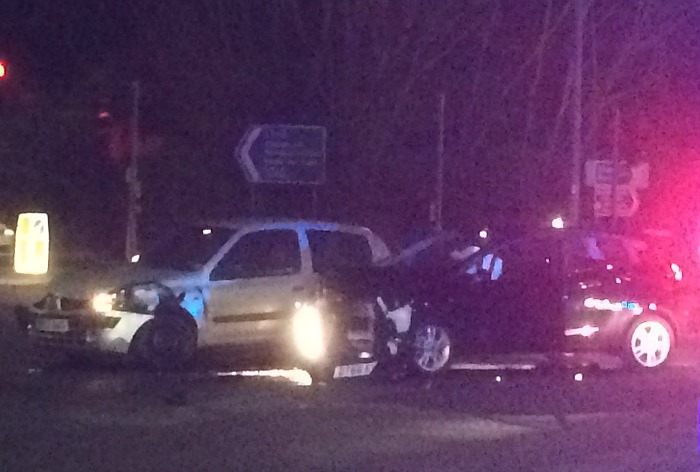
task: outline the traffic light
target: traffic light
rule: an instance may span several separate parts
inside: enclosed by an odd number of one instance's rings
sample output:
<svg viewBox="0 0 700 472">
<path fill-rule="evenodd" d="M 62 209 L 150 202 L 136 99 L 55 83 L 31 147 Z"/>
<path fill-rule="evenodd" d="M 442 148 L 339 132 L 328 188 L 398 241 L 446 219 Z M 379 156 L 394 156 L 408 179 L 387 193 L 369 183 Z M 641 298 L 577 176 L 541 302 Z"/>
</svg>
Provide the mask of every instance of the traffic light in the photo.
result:
<svg viewBox="0 0 700 472">
<path fill-rule="evenodd" d="M 0 60 L 0 80 L 5 80 L 7 77 L 8 70 L 6 62 L 4 60 Z"/>
</svg>

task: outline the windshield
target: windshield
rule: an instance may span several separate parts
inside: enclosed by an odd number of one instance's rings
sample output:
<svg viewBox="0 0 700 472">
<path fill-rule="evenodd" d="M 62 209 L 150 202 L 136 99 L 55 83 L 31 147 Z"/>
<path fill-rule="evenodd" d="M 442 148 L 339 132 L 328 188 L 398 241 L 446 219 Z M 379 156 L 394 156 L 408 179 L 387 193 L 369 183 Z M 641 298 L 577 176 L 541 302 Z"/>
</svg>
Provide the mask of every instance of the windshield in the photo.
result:
<svg viewBox="0 0 700 472">
<path fill-rule="evenodd" d="M 191 227 L 180 230 L 161 239 L 148 246 L 141 256 L 138 262 L 154 267 L 162 267 L 183 270 L 193 270 L 199 268 L 209 261 L 231 236 L 234 231 L 230 229 L 222 229 L 198 227 Z"/>
<path fill-rule="evenodd" d="M 466 259 L 475 253 L 480 250 L 480 246 L 472 240 L 461 235 L 450 233 L 432 237 L 415 244 L 405 250 L 393 260 L 393 264 L 399 264 L 405 267 L 420 268 L 424 269 L 431 268 L 443 268 L 458 267 Z"/>
</svg>

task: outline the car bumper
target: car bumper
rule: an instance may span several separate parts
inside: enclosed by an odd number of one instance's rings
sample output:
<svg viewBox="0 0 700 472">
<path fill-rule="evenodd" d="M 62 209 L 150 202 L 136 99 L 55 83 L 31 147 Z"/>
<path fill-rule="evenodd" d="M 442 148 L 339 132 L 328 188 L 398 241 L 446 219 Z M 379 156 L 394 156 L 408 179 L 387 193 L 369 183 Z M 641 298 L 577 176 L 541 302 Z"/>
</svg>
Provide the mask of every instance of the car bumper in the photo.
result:
<svg viewBox="0 0 700 472">
<path fill-rule="evenodd" d="M 99 351 L 109 353 L 124 354 L 128 353 L 130 344 L 137 332 L 153 316 L 135 313 L 114 311 L 103 314 L 88 310 L 68 313 L 42 310 L 31 307 L 17 307 L 15 311 L 19 324 L 25 329 L 31 343 L 36 346 L 72 351 Z"/>
</svg>

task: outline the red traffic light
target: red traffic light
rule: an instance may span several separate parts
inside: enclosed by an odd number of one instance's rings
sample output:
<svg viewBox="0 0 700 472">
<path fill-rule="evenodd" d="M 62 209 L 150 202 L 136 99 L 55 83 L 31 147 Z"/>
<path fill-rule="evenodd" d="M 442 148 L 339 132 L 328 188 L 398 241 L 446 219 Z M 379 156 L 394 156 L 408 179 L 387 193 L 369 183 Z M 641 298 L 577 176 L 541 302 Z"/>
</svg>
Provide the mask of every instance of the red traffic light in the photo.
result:
<svg viewBox="0 0 700 472">
<path fill-rule="evenodd" d="M 0 79 L 5 79 L 7 76 L 7 66 L 5 62 L 6 61 L 0 61 Z"/>
</svg>

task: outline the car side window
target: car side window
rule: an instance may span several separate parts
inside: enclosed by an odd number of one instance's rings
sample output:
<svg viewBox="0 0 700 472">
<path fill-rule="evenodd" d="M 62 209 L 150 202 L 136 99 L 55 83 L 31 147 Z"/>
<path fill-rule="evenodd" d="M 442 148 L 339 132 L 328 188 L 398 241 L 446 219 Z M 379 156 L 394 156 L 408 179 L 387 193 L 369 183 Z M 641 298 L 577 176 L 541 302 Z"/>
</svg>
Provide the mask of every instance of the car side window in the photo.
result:
<svg viewBox="0 0 700 472">
<path fill-rule="evenodd" d="M 546 239 L 524 239 L 509 246 L 507 258 L 509 261 L 508 270 L 504 272 L 504 280 L 518 280 L 532 286 L 546 284 L 563 276 L 564 248 L 561 241 Z"/>
<path fill-rule="evenodd" d="M 503 273 L 503 256 L 499 253 L 495 253 L 492 251 L 482 251 L 482 253 L 476 257 L 472 258 L 465 269 L 465 273 L 473 276 L 476 280 L 481 282 L 490 281 L 495 281 L 500 279 Z"/>
<path fill-rule="evenodd" d="M 211 276 L 212 280 L 227 280 L 291 275 L 301 270 L 301 257 L 297 232 L 290 230 L 265 230 L 248 234 L 239 239 L 214 269 Z"/>
<path fill-rule="evenodd" d="M 320 272 L 347 267 L 365 267 L 371 265 L 373 261 L 371 248 L 366 237 L 359 234 L 338 231 L 308 230 L 307 235 L 312 257 L 313 271 Z"/>
<path fill-rule="evenodd" d="M 558 259 L 554 245 L 546 241 L 534 240 L 522 240 L 502 247 L 495 251 L 483 251 L 482 255 L 473 259 L 467 269 L 469 273 L 475 274 L 476 278 L 481 281 L 496 281 L 508 284 L 514 282 L 523 283 L 529 280 L 537 279 L 552 271 L 554 259 Z"/>
</svg>

